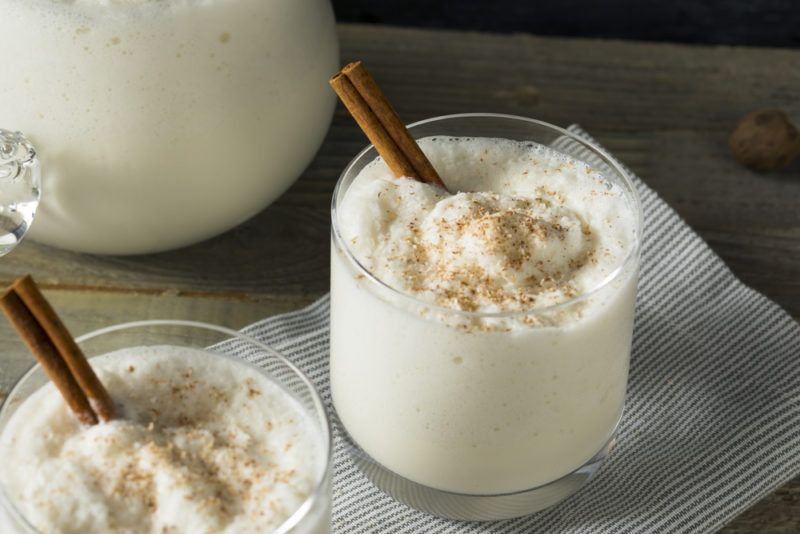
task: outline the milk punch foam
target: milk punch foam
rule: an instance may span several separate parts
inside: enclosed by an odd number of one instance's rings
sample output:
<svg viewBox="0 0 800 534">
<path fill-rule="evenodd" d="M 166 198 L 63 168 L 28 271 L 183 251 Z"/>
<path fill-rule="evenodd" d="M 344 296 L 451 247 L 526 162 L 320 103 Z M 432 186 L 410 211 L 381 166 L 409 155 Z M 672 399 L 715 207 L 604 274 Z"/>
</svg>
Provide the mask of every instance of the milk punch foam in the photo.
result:
<svg viewBox="0 0 800 534">
<path fill-rule="evenodd" d="M 1 127 L 24 131 L 42 157 L 43 197 L 30 237 L 46 244 L 92 253 L 121 254 L 153 252 L 178 247 L 213 236 L 253 216 L 289 187 L 309 162 L 323 140 L 334 108 L 334 96 L 325 82 L 338 63 L 338 48 L 332 9 L 328 0 L 264 1 L 257 0 L 0 0 L 0 47 L 5 58 L 0 95 Z"/>
<path fill-rule="evenodd" d="M 347 432 L 363 450 L 386 468 L 413 481 L 436 489 L 469 494 L 497 494 L 527 490 L 560 478 L 586 463 L 612 436 L 622 412 L 626 389 L 636 286 L 636 266 L 625 260 L 637 246 L 637 210 L 625 191 L 585 163 L 536 143 L 493 138 L 464 138 L 438 136 L 418 140 L 452 194 L 412 179 L 392 177 L 382 160 L 375 160 L 357 175 L 336 208 L 331 281 L 331 381 L 334 406 Z"/>
<path fill-rule="evenodd" d="M 122 410 L 120 419 L 92 426 L 81 426 L 50 382 L 23 401 L 0 436 L 0 457 L 4 458 L 0 478 L 5 494 L 24 517 L 41 532 L 79 533 L 110 532 L 186 532 L 255 533 L 272 532 L 289 518 L 315 490 L 325 468 L 325 447 L 301 405 L 278 385 L 250 366 L 200 350 L 173 346 L 152 346 L 123 349 L 91 359 L 92 364 Z M 329 533 L 328 517 L 321 517 L 319 523 L 292 532 Z M 2 532 L 15 532 L 8 524 Z"/>
</svg>

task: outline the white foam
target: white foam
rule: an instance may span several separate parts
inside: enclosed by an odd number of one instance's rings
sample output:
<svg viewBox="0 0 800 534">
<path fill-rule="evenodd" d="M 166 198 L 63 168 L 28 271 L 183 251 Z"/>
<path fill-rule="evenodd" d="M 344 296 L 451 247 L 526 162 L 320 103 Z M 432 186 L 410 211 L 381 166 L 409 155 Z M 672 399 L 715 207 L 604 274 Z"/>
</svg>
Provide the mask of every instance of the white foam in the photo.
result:
<svg viewBox="0 0 800 534">
<path fill-rule="evenodd" d="M 347 192 L 338 214 L 343 237 L 359 261 L 386 284 L 434 304 L 467 311 L 498 312 L 534 309 L 557 304 L 594 289 L 608 279 L 621 264 L 634 241 L 635 218 L 622 190 L 585 163 L 535 143 L 489 138 L 455 138 L 440 137 L 421 139 L 420 143 L 453 195 L 414 180 L 393 178 L 383 162 L 377 159 L 360 173 Z"/>
<path fill-rule="evenodd" d="M 42 532 L 106 532 L 110 531 L 171 532 L 176 528 L 186 532 L 262 532 L 278 526 L 296 511 L 314 489 L 324 467 L 323 448 L 318 433 L 298 402 L 265 376 L 249 366 L 195 349 L 162 346 L 125 349 L 92 359 L 92 364 L 124 413 L 123 419 L 83 428 L 70 413 L 51 383 L 38 390 L 20 406 L 0 436 L 0 456 L 5 460 L 0 480 L 24 516 Z"/>
</svg>

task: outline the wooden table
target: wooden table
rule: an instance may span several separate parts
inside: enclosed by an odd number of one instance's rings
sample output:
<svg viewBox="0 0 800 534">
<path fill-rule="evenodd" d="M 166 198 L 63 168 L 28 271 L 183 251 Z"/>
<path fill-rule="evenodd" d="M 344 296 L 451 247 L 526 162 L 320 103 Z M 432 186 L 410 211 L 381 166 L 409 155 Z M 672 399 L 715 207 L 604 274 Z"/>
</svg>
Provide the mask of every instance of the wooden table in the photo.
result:
<svg viewBox="0 0 800 534">
<path fill-rule="evenodd" d="M 410 122 L 430 116 L 473 111 L 492 111 L 530 116 L 561 125 L 578 122 L 662 195 L 728 264 L 742 280 L 776 301 L 797 319 L 800 306 L 800 163 L 780 173 L 760 175 L 742 168 L 730 158 L 726 143 L 728 132 L 739 116 L 758 107 L 780 107 L 800 123 L 800 51 L 691 46 L 406 29 L 341 25 L 342 61 L 364 58 L 403 118 Z M 278 202 L 242 226 L 215 239 L 174 252 L 138 257 L 95 257 L 63 251 L 27 242 L 0 262 L 0 283 L 4 284 L 23 273 L 32 272 L 76 335 L 107 324 L 146 318 L 183 318 L 241 327 L 256 320 L 309 303 L 328 290 L 329 216 L 330 195 L 339 172 L 366 141 L 340 106 L 323 148 L 299 181 Z M 731 523 L 725 533 L 800 531 L 800 477 L 782 487 Z M 5 391 L 30 363 L 30 359 L 0 358 L 0 391 Z M 0 349 L 18 343 L 8 324 L 0 319 Z"/>
</svg>

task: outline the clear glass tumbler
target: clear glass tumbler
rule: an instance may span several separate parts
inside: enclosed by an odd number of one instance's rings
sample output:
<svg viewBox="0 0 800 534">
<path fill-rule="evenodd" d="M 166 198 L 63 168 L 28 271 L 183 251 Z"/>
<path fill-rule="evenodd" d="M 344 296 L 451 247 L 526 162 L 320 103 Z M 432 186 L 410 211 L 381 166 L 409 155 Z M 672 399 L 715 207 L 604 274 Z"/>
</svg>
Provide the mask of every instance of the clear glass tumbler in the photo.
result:
<svg viewBox="0 0 800 534">
<path fill-rule="evenodd" d="M 574 492 L 593 475 L 611 449 L 623 409 L 627 383 L 640 252 L 642 218 L 639 198 L 627 173 L 601 149 L 563 129 L 534 119 L 496 114 L 467 114 L 433 118 L 409 126 L 412 136 L 495 137 L 542 144 L 587 163 L 622 190 L 636 225 L 634 241 L 621 265 L 598 286 L 561 304 L 527 311 L 503 313 L 466 312 L 440 307 L 387 285 L 359 263 L 341 235 L 338 216 L 341 203 L 356 175 L 378 155 L 370 145 L 346 167 L 336 187 L 332 205 L 331 299 L 331 352 L 330 373 L 333 403 L 353 459 L 374 484 L 398 500 L 420 510 L 448 518 L 468 520 L 493 520 L 525 515 L 551 506 Z M 519 320 L 526 327 L 510 329 L 469 329 L 463 325 L 500 323 Z"/>
<path fill-rule="evenodd" d="M 306 412 L 314 426 L 323 458 L 320 464 L 315 488 L 298 510 L 276 530 L 274 534 L 325 534 L 330 532 L 332 449 L 330 426 L 321 398 L 307 377 L 293 364 L 271 348 L 256 340 L 230 329 L 203 323 L 173 320 L 151 320 L 108 326 L 75 339 L 88 358 L 129 347 L 154 346 L 171 346 L 197 348 L 257 370 L 293 397 Z M 15 385 L 0 406 L 0 435 L 22 402 L 46 383 L 48 379 L 38 364 L 32 367 Z M 37 532 L 14 505 L 0 483 L 0 532 L 8 534 Z"/>
</svg>

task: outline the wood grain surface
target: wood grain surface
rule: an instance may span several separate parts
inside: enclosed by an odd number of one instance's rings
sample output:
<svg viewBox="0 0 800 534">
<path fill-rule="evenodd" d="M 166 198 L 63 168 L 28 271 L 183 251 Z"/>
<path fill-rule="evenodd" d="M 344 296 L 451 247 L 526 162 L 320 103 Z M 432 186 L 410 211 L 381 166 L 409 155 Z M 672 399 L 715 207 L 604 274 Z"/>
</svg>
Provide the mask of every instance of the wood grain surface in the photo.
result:
<svg viewBox="0 0 800 534">
<path fill-rule="evenodd" d="M 737 276 L 784 307 L 795 318 L 800 317 L 800 162 L 779 173 L 761 175 L 742 168 L 730 158 L 725 140 L 737 117 L 760 107 L 779 107 L 800 124 L 800 51 L 655 44 L 591 40 L 341 25 L 342 62 L 362 58 L 407 123 L 434 115 L 480 111 L 520 114 L 563 125 L 578 122 L 656 190 L 721 256 Z M 180 318 L 206 321 L 238 328 L 255 320 L 304 305 L 325 293 L 328 287 L 329 205 L 334 183 L 346 163 L 366 142 L 340 106 L 322 150 L 301 178 L 277 203 L 238 228 L 202 244 L 163 254 L 128 257 L 100 257 L 77 254 L 27 242 L 0 261 L 0 283 L 5 284 L 26 271 L 33 274 L 75 335 L 110 323 L 147 318 Z M 800 479 L 794 479 L 725 527 L 725 533 L 800 532 Z M 0 322 L 0 395 L 32 363 L 4 320 Z"/>
</svg>

